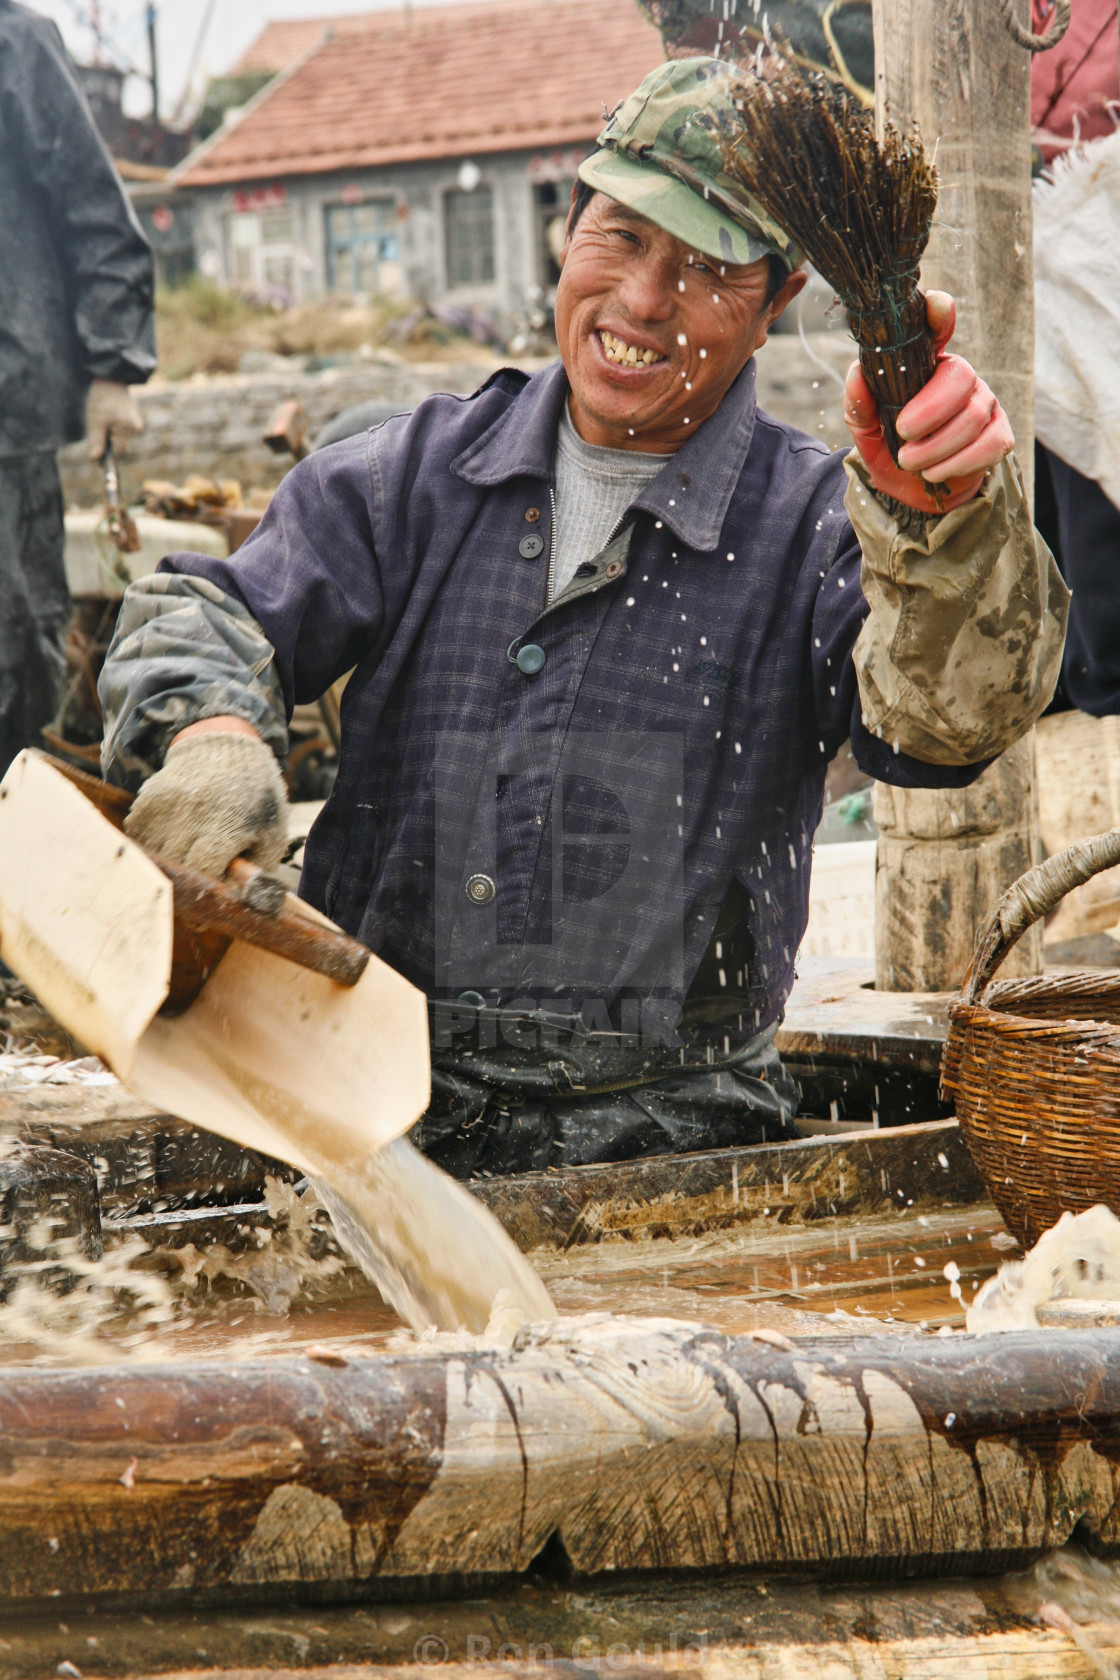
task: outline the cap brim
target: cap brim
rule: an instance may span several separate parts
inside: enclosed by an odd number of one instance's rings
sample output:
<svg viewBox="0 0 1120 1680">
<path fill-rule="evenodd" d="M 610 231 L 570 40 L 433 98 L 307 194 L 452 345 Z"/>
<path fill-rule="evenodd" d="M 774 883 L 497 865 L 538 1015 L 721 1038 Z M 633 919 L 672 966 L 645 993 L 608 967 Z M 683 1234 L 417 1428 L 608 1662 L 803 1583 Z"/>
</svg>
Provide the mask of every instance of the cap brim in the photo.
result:
<svg viewBox="0 0 1120 1680">
<path fill-rule="evenodd" d="M 714 204 L 665 172 L 628 154 L 605 148 L 583 161 L 578 171 L 581 180 L 634 210 L 703 255 L 725 263 L 748 264 L 776 251 L 776 247 L 751 232 Z"/>
</svg>

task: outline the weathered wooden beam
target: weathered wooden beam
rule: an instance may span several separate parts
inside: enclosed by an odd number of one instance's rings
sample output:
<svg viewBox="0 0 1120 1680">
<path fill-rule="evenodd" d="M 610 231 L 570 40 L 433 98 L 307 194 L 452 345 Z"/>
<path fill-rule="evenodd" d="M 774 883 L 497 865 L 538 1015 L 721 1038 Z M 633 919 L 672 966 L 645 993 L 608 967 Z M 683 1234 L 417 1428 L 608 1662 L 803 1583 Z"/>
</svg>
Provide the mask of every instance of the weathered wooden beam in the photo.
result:
<svg viewBox="0 0 1120 1680">
<path fill-rule="evenodd" d="M 77 1617 L 7 1615 L 0 1623 L 5 1680 L 41 1680 L 76 1667 L 86 1676 L 231 1674 L 231 1679 L 328 1680 L 427 1680 L 438 1663 L 441 1680 L 545 1680 L 548 1675 L 580 1680 L 605 1673 L 630 1680 L 780 1680 L 1100 1680 L 1087 1651 L 1097 1652 L 1104 1669 L 1120 1660 L 1120 1630 L 1103 1602 L 1079 1632 L 1083 1646 L 1035 1619 L 1044 1599 L 1078 1586 L 1078 1557 L 1058 1553 L 1050 1569 L 1017 1577 L 849 1584 L 798 1581 L 741 1570 L 694 1576 L 582 1581 L 575 1593 L 540 1564 L 531 1590 L 408 1603 L 334 1605 L 286 1603 L 260 1615 L 235 1608 L 164 1610 L 154 1616 L 103 1606 Z"/>
<path fill-rule="evenodd" d="M 876 1215 L 905 1206 L 968 1205 L 986 1200 L 986 1191 L 955 1120 L 818 1138 L 790 1144 L 747 1147 L 473 1181 L 471 1191 L 489 1207 L 524 1252 L 551 1247 L 569 1248 L 606 1239 L 679 1239 L 773 1221 L 787 1228 L 857 1214 Z"/>
<path fill-rule="evenodd" d="M 1120 1545 L 1115 1479 L 1120 1436 L 1120 1336 L 1099 1330 L 995 1337 L 826 1339 L 779 1346 L 664 1321 L 573 1321 L 521 1332 L 517 1347 L 320 1362 L 313 1359 L 72 1371 L 9 1370 L 0 1375 L 0 1602 L 11 1608 L 123 1596 L 195 1601 L 395 1596 L 448 1578 L 496 1578 L 523 1573 L 553 1535 L 578 1573 L 750 1566 L 848 1576 L 1006 1570 L 1079 1533 L 1107 1551 Z"/>
<path fill-rule="evenodd" d="M 540 1247 L 570 1247 L 607 1236 L 675 1238 L 735 1227 L 769 1218 L 796 1224 L 904 1205 L 965 1205 L 983 1200 L 986 1194 L 955 1120 L 809 1138 L 792 1143 L 707 1151 L 471 1181 L 471 1191 L 492 1211 L 524 1253 Z M 116 1087 L 37 1086 L 0 1093 L 0 1123 L 30 1143 L 70 1152 L 97 1169 L 106 1235 L 131 1230 L 165 1246 L 210 1240 L 228 1241 L 241 1225 L 259 1222 L 266 1176 L 293 1177 L 292 1169 L 149 1108 Z M 930 999 L 940 1012 L 919 1040 L 917 1019 L 892 1020 L 880 1008 L 877 1025 L 902 1058 L 910 1045 L 937 1077 L 943 1034 L 944 1000 Z"/>
<path fill-rule="evenodd" d="M 917 118 L 928 146 L 936 145 L 942 193 L 930 246 L 922 267 L 923 286 L 945 289 L 957 298 L 959 316 L 953 347 L 973 363 L 993 388 L 1013 423 L 1018 457 L 1029 486 L 1033 467 L 1033 309 L 1029 121 L 1030 54 L 1015 42 L 993 0 L 873 0 L 878 114 L 902 123 Z M 980 926 L 987 921 L 1000 893 L 1037 860 L 1037 823 L 1033 794 L 1033 745 L 1021 743 L 964 793 L 878 789 L 874 812 L 883 832 L 879 847 L 876 914 L 876 985 L 886 990 L 942 991 L 959 985 Z M 1041 933 L 1034 929 L 1012 954 L 1005 972 L 1023 974 L 1042 970 Z M 1020 22 L 1030 23 L 1030 0 L 1016 0 Z"/>
</svg>

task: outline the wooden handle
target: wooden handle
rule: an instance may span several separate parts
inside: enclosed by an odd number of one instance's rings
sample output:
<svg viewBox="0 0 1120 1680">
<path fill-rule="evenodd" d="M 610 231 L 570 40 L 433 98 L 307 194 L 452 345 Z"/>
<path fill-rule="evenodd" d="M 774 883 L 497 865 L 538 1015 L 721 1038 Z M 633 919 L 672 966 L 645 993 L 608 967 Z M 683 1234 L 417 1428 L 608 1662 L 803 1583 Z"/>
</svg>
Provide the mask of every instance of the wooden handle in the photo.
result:
<svg viewBox="0 0 1120 1680">
<path fill-rule="evenodd" d="M 176 930 L 172 986 L 168 1007 L 178 1013 L 192 1001 L 226 949 L 228 940 L 236 938 L 282 957 L 345 986 L 355 986 L 368 964 L 371 951 L 339 930 L 316 923 L 286 908 L 283 884 L 244 858 L 234 859 L 226 881 L 217 880 L 188 867 L 148 853 L 173 885 Z M 50 762 L 77 787 L 115 827 L 122 830 L 134 796 L 53 757 Z"/>
<path fill-rule="evenodd" d="M 283 911 L 287 897 L 287 889 L 280 879 L 242 857 L 232 860 L 227 872 L 227 878 L 234 883 L 237 898 L 245 906 L 266 916 L 274 916 Z"/>
<path fill-rule="evenodd" d="M 228 884 L 153 854 L 148 854 L 173 884 L 175 919 L 197 932 L 216 933 L 243 941 L 287 959 L 348 987 L 356 984 L 368 964 L 371 952 L 342 932 L 317 924 L 284 908 L 277 914 L 263 914 L 244 903 Z"/>
<path fill-rule="evenodd" d="M 1075 843 L 1026 873 L 1002 895 L 992 919 L 978 943 L 960 993 L 965 1002 L 975 1005 L 1015 942 L 1035 923 L 1051 912 L 1070 891 L 1120 862 L 1120 827 Z"/>
</svg>

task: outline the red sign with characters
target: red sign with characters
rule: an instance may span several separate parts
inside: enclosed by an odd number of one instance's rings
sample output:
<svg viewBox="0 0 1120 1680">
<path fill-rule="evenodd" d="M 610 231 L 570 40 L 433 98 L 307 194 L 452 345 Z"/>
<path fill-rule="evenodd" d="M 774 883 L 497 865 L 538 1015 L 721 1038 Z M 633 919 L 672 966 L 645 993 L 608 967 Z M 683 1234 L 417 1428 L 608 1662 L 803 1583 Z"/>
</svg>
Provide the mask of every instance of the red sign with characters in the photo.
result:
<svg viewBox="0 0 1120 1680">
<path fill-rule="evenodd" d="M 284 208 L 288 202 L 286 190 L 282 183 L 275 183 L 269 186 L 247 189 L 239 189 L 232 194 L 232 207 L 237 213 L 259 213 L 270 210 Z"/>
</svg>

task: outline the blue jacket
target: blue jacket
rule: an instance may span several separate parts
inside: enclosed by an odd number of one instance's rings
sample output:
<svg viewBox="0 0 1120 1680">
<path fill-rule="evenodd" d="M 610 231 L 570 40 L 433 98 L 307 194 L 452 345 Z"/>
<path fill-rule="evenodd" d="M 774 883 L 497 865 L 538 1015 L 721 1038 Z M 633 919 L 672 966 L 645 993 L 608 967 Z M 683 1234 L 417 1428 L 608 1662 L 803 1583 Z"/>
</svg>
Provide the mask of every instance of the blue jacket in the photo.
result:
<svg viewBox="0 0 1120 1680">
<path fill-rule="evenodd" d="M 729 1047 L 776 1021 L 788 993 L 807 914 L 812 849 L 828 763 L 846 737 L 866 772 L 900 786 L 957 787 L 972 781 L 983 766 L 938 767 L 897 752 L 863 728 L 851 651 L 866 617 L 858 543 L 845 509 L 843 457 L 757 410 L 752 361 L 717 411 L 641 494 L 616 537 L 547 608 L 552 457 L 567 381 L 559 363 L 530 378 L 506 369 L 470 398 L 439 395 L 374 430 L 314 454 L 289 473 L 255 535 L 230 560 L 175 554 L 127 609 L 104 676 L 110 774 L 125 781 L 158 764 L 171 733 L 196 717 L 232 710 L 277 741 L 276 692 L 289 712 L 347 672 L 338 781 L 308 843 L 302 893 L 431 996 L 584 1008 L 586 1019 L 670 1035 L 688 995 L 684 1037 Z M 202 587 L 213 613 L 256 620 L 275 655 L 271 673 L 229 656 L 230 639 L 190 628 Z M 141 621 L 160 609 L 158 658 Z"/>
</svg>

